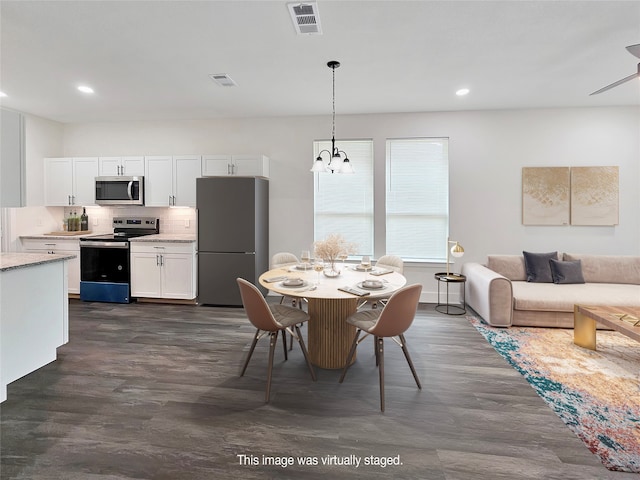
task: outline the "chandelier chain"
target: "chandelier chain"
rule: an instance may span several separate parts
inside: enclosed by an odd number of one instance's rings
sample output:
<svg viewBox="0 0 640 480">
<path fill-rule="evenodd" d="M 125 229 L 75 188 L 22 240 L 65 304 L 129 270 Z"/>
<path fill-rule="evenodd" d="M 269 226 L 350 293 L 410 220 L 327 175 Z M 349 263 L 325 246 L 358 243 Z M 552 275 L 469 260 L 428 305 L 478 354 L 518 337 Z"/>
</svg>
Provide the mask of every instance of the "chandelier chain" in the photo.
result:
<svg viewBox="0 0 640 480">
<path fill-rule="evenodd" d="M 332 112 L 333 110 L 332 119 L 332 138 L 335 138 L 335 66 L 333 66 L 332 69 L 333 78 L 332 81 Z"/>
</svg>

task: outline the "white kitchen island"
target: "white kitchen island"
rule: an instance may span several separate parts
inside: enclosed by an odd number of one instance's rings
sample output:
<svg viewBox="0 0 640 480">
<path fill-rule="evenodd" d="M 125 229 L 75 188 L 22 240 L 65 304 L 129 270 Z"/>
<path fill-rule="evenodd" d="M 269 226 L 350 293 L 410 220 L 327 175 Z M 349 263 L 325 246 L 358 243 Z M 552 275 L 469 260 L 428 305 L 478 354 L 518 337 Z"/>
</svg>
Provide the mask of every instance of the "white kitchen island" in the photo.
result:
<svg viewBox="0 0 640 480">
<path fill-rule="evenodd" d="M 68 276 L 67 261 L 76 256 L 69 254 L 9 253 L 0 253 L 0 402 L 7 399 L 7 384 L 55 360 L 57 356 L 56 349 L 68 341 Z"/>
</svg>

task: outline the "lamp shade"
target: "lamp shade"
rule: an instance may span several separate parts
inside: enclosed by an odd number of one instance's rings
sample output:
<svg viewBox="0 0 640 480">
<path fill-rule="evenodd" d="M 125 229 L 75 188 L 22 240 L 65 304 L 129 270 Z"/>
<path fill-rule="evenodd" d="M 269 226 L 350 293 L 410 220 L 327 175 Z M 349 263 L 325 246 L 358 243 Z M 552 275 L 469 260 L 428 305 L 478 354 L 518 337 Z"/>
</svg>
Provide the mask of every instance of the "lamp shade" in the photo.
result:
<svg viewBox="0 0 640 480">
<path fill-rule="evenodd" d="M 464 254 L 464 250 L 462 246 L 457 242 L 452 247 L 450 251 L 451 251 L 451 255 L 458 258 L 463 256 Z"/>
<path fill-rule="evenodd" d="M 324 163 L 321 157 L 317 157 L 310 171 L 313 172 L 325 172 L 326 168 Z"/>
<path fill-rule="evenodd" d="M 342 164 L 340 171 L 340 173 L 345 174 L 354 174 L 355 172 L 348 158 L 345 158 Z"/>
</svg>

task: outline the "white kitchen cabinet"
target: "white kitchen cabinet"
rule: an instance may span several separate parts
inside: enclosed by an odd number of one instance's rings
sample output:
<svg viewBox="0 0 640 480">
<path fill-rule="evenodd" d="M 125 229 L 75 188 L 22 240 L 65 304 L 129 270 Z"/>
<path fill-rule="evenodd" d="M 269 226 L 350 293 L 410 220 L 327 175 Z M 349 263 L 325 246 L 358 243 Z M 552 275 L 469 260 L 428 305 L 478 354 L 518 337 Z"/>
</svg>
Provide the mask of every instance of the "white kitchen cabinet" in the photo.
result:
<svg viewBox="0 0 640 480">
<path fill-rule="evenodd" d="M 95 177 L 99 175 L 98 157 L 77 157 L 75 158 L 44 158 L 44 188 L 45 206 L 63 206 L 76 205 L 80 206 L 95 205 Z"/>
<path fill-rule="evenodd" d="M 145 156 L 145 206 L 179 206 L 196 207 L 196 178 L 201 176 L 202 161 L 201 156 L 193 155 L 189 156 Z"/>
<path fill-rule="evenodd" d="M 76 257 L 67 261 L 68 281 L 68 293 L 76 294 L 80 294 L 80 248 L 78 239 L 45 239 L 21 238 L 22 248 L 25 252 L 56 254 L 72 254 Z"/>
<path fill-rule="evenodd" d="M 269 177 L 269 158 L 263 155 L 204 155 L 202 158 L 202 176 L 252 176 Z"/>
<path fill-rule="evenodd" d="M 99 157 L 99 176 L 144 176 L 144 156 L 127 156 L 123 157 Z"/>
<path fill-rule="evenodd" d="M 196 256 L 195 243 L 152 242 L 132 241 L 131 246 L 131 297 L 139 297 L 193 300 L 196 296 Z"/>
</svg>

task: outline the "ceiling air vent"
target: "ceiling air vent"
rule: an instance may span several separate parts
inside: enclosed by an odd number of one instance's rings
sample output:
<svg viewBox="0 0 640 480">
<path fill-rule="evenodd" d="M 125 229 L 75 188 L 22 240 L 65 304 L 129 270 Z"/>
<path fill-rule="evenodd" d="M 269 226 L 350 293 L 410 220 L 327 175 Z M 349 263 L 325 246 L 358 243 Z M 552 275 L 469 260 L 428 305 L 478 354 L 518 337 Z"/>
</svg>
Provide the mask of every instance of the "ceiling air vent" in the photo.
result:
<svg viewBox="0 0 640 480">
<path fill-rule="evenodd" d="M 322 34 L 318 9 L 317 2 L 311 2 L 309 3 L 292 3 L 288 4 L 289 11 L 296 31 L 299 34 Z"/>
<path fill-rule="evenodd" d="M 215 82 L 219 85 L 225 87 L 231 87 L 236 86 L 236 83 L 226 74 L 223 73 L 219 74 L 210 74 L 209 77 Z"/>
</svg>

